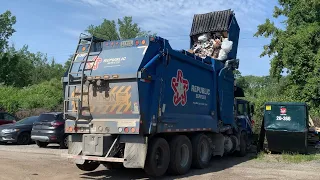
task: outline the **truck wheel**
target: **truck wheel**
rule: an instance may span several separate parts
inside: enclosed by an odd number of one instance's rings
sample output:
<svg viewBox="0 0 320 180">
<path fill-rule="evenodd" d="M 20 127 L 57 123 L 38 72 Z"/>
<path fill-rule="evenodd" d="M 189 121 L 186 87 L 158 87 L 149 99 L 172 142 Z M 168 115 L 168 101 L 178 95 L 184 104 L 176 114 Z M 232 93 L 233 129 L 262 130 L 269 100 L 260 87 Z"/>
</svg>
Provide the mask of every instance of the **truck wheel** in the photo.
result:
<svg viewBox="0 0 320 180">
<path fill-rule="evenodd" d="M 170 156 L 169 172 L 175 175 L 182 175 L 187 173 L 191 166 L 192 160 L 192 145 L 188 137 L 183 135 L 179 135 L 179 136 L 174 137 L 170 143 Z"/>
<path fill-rule="evenodd" d="M 76 165 L 80 170 L 85 171 L 92 171 L 98 168 L 100 164 L 100 163 L 92 161 L 84 160 L 86 161 L 82 164 L 76 164 Z"/>
<path fill-rule="evenodd" d="M 242 157 L 246 156 L 247 152 L 247 140 L 246 136 L 247 137 L 245 132 L 242 132 L 240 136 L 240 149 L 241 150 L 237 151 L 237 155 L 241 157 Z"/>
<path fill-rule="evenodd" d="M 49 143 L 48 142 L 44 142 L 36 141 L 36 145 L 37 143 L 38 147 L 43 148 L 47 147 Z"/>
<path fill-rule="evenodd" d="M 154 140 L 153 138 L 149 145 L 147 155 L 144 169 L 146 173 L 150 176 L 162 176 L 167 170 L 169 165 L 170 157 L 170 150 L 169 145 L 165 139 L 161 138 L 155 138 Z"/>
<path fill-rule="evenodd" d="M 198 134 L 192 138 L 192 147 L 193 155 L 192 166 L 196 168 L 202 169 L 208 167 L 212 156 L 212 152 L 210 147 L 210 143 L 209 139 L 206 135 L 202 134 Z"/>
</svg>

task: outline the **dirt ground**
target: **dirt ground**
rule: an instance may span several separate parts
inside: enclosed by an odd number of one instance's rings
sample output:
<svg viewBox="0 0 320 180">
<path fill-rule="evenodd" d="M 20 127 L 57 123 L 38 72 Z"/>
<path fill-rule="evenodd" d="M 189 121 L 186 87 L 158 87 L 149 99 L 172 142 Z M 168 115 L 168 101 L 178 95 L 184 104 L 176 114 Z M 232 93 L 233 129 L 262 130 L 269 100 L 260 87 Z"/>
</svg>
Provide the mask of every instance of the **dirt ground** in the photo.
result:
<svg viewBox="0 0 320 180">
<path fill-rule="evenodd" d="M 62 150 L 55 146 L 50 146 L 44 149 L 40 149 L 35 145 L 22 146 L 12 145 L 0 145 L 0 170 L 1 174 L 0 179 L 17 180 L 34 180 L 51 179 L 55 180 L 66 179 L 70 180 L 87 179 L 148 179 L 142 170 L 136 169 L 112 170 L 114 171 L 107 170 L 103 165 L 93 172 L 83 172 L 77 169 L 74 164 L 63 157 L 62 154 L 66 154 L 67 150 Z M 267 179 L 292 180 L 311 180 L 320 179 L 320 161 L 315 161 L 304 163 L 294 164 L 290 163 L 268 162 L 261 160 L 254 159 L 255 155 L 253 154 L 243 158 L 234 157 L 214 158 L 210 167 L 202 170 L 198 170 L 192 169 L 186 176 L 168 176 L 168 175 L 160 179 L 188 179 L 192 180 L 207 179 L 217 180 L 221 179 L 226 180 L 232 179 L 245 180 Z"/>
</svg>

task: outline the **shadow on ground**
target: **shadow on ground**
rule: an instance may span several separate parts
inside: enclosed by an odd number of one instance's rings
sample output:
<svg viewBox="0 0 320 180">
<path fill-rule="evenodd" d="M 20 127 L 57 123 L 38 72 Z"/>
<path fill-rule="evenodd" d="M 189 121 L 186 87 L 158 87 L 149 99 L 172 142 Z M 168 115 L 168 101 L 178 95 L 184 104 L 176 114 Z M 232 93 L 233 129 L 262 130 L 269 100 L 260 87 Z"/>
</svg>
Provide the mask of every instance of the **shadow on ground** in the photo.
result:
<svg viewBox="0 0 320 180">
<path fill-rule="evenodd" d="M 211 164 L 208 168 L 204 169 L 190 169 L 189 173 L 185 175 L 181 176 L 171 176 L 168 174 L 162 177 L 156 179 L 162 179 L 171 180 L 179 178 L 185 178 L 194 176 L 201 175 L 214 172 L 218 172 L 232 167 L 245 162 L 253 159 L 257 157 L 257 153 L 251 152 L 253 153 L 250 153 L 245 157 L 225 156 L 227 157 L 216 157 L 212 158 Z M 97 180 L 97 179 L 101 180 L 106 179 L 122 179 L 120 180 L 129 179 L 154 179 L 152 178 L 148 178 L 148 177 L 144 172 L 142 169 L 127 169 L 109 170 L 105 169 L 107 170 L 98 170 L 91 172 L 81 174 L 81 178 L 86 179 L 93 179 Z"/>
</svg>

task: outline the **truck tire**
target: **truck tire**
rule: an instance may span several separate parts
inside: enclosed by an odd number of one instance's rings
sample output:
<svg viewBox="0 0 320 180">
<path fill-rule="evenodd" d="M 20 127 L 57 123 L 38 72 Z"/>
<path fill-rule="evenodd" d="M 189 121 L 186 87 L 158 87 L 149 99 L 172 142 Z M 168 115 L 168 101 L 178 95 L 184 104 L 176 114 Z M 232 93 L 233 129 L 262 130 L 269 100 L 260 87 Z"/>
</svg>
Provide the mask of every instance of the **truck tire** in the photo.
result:
<svg viewBox="0 0 320 180">
<path fill-rule="evenodd" d="M 188 137 L 183 135 L 178 135 L 171 140 L 170 145 L 170 157 L 169 172 L 172 174 L 177 175 L 181 175 L 186 174 L 189 170 L 191 166 L 192 160 L 192 145 Z"/>
<path fill-rule="evenodd" d="M 168 142 L 165 139 L 161 138 L 155 138 L 151 140 L 148 148 L 146 160 L 144 169 L 146 173 L 150 176 L 152 176 L 156 177 L 161 176 L 165 174 L 168 168 L 170 160 L 170 150 Z"/>
<path fill-rule="evenodd" d="M 100 164 L 100 163 L 92 161 L 84 160 L 86 161 L 82 164 L 76 164 L 76 165 L 80 170 L 85 171 L 92 171 L 98 168 Z"/>
<path fill-rule="evenodd" d="M 210 145 L 210 141 L 208 137 L 204 134 L 198 134 L 193 137 L 192 138 L 192 151 L 193 153 L 192 166 L 196 168 L 201 169 L 208 167 L 210 163 L 210 161 L 212 157 L 212 151 Z"/>
<path fill-rule="evenodd" d="M 247 152 L 247 134 L 245 132 L 241 132 L 240 139 L 240 150 L 236 152 L 237 156 L 242 157 L 246 156 Z"/>
<path fill-rule="evenodd" d="M 47 147 L 49 143 L 47 142 L 36 141 L 36 145 L 37 143 L 38 147 L 43 148 Z"/>
</svg>

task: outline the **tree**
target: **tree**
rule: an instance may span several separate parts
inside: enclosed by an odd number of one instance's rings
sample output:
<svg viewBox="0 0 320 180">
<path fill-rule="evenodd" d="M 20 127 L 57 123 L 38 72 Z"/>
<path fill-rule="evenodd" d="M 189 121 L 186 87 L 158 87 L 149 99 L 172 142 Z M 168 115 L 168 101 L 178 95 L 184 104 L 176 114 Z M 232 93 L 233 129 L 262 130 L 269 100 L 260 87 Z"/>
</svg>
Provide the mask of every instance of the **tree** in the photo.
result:
<svg viewBox="0 0 320 180">
<path fill-rule="evenodd" d="M 110 20 L 104 19 L 102 23 L 103 24 L 101 24 L 97 26 L 91 25 L 87 28 L 86 32 L 90 33 L 90 34 L 105 40 L 112 41 L 110 40 L 115 40 L 126 39 L 135 38 L 141 36 L 145 36 L 151 33 L 150 32 L 150 31 L 146 32 L 141 30 L 137 23 L 133 23 L 132 18 L 133 17 L 125 16 L 122 20 L 118 18 L 118 29 L 114 20 Z"/>
<path fill-rule="evenodd" d="M 272 57 L 271 64 L 270 75 L 278 80 L 281 78 L 283 71 L 287 73 L 286 91 L 285 95 L 296 101 L 304 101 L 309 103 L 313 107 L 318 107 L 320 104 L 320 80 L 319 76 L 320 64 L 320 0 L 278 0 L 281 7 L 275 7 L 274 10 L 273 17 L 277 19 L 281 16 L 285 16 L 286 20 L 282 22 L 284 28 L 277 27 L 270 19 L 266 19 L 265 23 L 258 26 L 258 30 L 254 35 L 257 36 L 272 37 L 270 44 L 264 46 L 264 50 L 261 55 Z"/>
<path fill-rule="evenodd" d="M 12 15 L 10 11 L 7 11 L 2 14 L 0 14 L 0 52 L 3 52 L 6 47 L 7 49 L 8 45 L 8 40 L 12 35 L 15 31 L 13 28 L 13 26 L 16 22 L 16 17 Z"/>
<path fill-rule="evenodd" d="M 29 85 L 31 82 L 30 76 L 32 76 L 32 74 L 33 66 L 31 61 L 27 60 L 20 54 L 16 52 L 14 47 L 13 46 L 9 48 L 8 49 L 8 50 L 0 55 L 0 83 L 2 83 L 5 85 L 9 85 L 17 87 L 23 87 Z"/>
<path fill-rule="evenodd" d="M 39 52 L 37 53 L 32 53 L 28 50 L 28 46 L 24 45 L 21 49 L 17 51 L 13 46 L 9 47 L 4 53 L 0 54 L 0 83 L 9 86 L 19 87 L 23 87 L 31 85 L 36 84 L 53 79 L 60 79 L 63 75 L 66 69 L 60 64 L 56 63 L 54 59 L 49 62 L 45 54 Z"/>
</svg>

